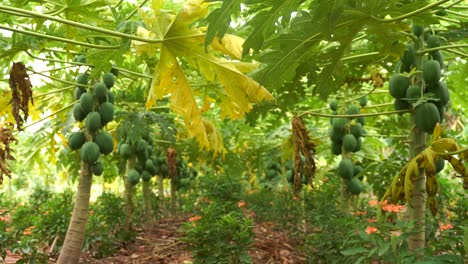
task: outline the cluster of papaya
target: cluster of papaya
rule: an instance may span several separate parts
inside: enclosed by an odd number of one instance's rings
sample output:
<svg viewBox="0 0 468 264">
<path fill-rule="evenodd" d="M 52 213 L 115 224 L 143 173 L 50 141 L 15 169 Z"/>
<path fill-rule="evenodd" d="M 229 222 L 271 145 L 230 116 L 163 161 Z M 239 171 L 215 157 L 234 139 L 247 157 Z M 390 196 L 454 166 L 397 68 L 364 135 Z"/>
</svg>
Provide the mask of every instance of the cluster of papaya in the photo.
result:
<svg viewBox="0 0 468 264">
<path fill-rule="evenodd" d="M 414 45 L 409 44 L 397 67 L 397 72 L 392 75 L 389 81 L 389 90 L 392 97 L 395 98 L 394 104 L 395 110 L 414 109 L 415 121 L 416 127 L 427 133 L 432 134 L 436 123 L 442 122 L 445 110 L 450 98 L 448 89 L 445 83 L 441 80 L 441 71 L 444 66 L 443 57 L 440 51 L 435 51 L 429 52 L 422 65 L 422 69 L 417 69 L 416 73 L 422 70 L 422 78 L 417 78 L 417 74 L 413 74 L 416 64 L 417 54 Z M 424 44 L 427 49 L 440 47 L 441 39 L 437 35 L 425 34 L 422 26 L 413 26 L 413 34 L 420 39 L 424 40 Z"/>
<path fill-rule="evenodd" d="M 185 189 L 189 189 L 190 185 L 195 179 L 198 175 L 198 172 L 193 167 L 188 165 L 185 160 L 177 159 L 176 164 L 177 176 L 173 179 L 172 180 L 176 190 Z"/>
<path fill-rule="evenodd" d="M 128 139 L 120 144 L 119 143 L 118 152 L 124 159 L 129 159 L 136 156 L 136 163 L 134 168 L 129 169 L 127 174 L 128 180 L 132 185 L 136 185 L 141 181 L 139 180 L 148 181 L 155 175 L 167 175 L 168 171 L 166 159 L 162 156 L 159 156 L 154 150 L 154 146 L 153 142 L 147 133 L 145 137 L 138 140 L 134 140 Z"/>
<path fill-rule="evenodd" d="M 282 174 L 282 167 L 281 163 L 273 161 L 269 161 L 266 166 L 265 176 L 265 180 L 268 181 L 272 181 L 276 178 Z"/>
<path fill-rule="evenodd" d="M 352 160 L 347 158 L 343 157 L 338 166 L 337 171 L 338 175 L 345 180 L 347 188 L 349 192 L 356 195 L 362 192 L 363 188 L 361 181 L 362 177 L 363 176 L 359 177 L 359 176 L 363 169 L 360 165 L 357 165 L 353 164 Z"/>
<path fill-rule="evenodd" d="M 365 133 L 363 126 L 365 125 L 365 121 L 364 117 L 350 118 L 343 118 L 335 117 L 330 119 L 331 126 L 328 133 L 331 140 L 332 141 L 331 150 L 334 155 L 339 155 L 345 152 L 356 152 L 360 150 L 362 142 L 362 137 Z M 346 113 L 348 115 L 355 115 L 360 113 L 360 108 L 356 105 L 352 104 L 347 108 Z M 336 100 L 332 100 L 329 105 L 331 110 L 334 115 L 338 114 L 338 105 Z M 367 103 L 367 97 L 363 97 L 359 100 L 360 106 L 365 106 Z"/>
<path fill-rule="evenodd" d="M 79 73 L 76 79 L 77 86 L 74 95 L 75 99 L 80 101 L 74 105 L 73 111 L 73 115 L 76 121 L 84 121 L 84 126 L 79 131 L 71 133 L 68 138 L 68 145 L 72 151 L 80 149 L 80 155 L 81 161 L 90 164 L 90 169 L 93 174 L 98 176 L 102 175 L 104 169 L 102 163 L 98 161 L 100 154 L 109 155 L 113 150 L 114 146 L 111 134 L 103 130 L 104 125 L 113 120 L 114 110 L 114 99 L 109 89 L 114 85 L 114 75 L 110 73 L 103 74 L 101 82 L 96 82 L 92 88 L 87 89 L 89 85 L 88 74 L 84 73 Z"/>
</svg>

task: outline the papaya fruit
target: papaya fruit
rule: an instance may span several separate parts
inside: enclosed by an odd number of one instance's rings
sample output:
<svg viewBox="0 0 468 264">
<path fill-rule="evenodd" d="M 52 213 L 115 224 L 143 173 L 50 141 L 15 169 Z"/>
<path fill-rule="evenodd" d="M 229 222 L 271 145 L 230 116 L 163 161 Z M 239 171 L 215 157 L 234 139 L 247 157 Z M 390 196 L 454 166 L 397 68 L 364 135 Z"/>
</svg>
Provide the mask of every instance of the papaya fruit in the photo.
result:
<svg viewBox="0 0 468 264">
<path fill-rule="evenodd" d="M 135 185 L 139 183 L 140 179 L 140 174 L 137 170 L 133 169 L 130 169 L 127 174 L 128 180 L 130 184 Z"/>
<path fill-rule="evenodd" d="M 444 119 L 445 107 L 443 106 L 437 106 L 439 112 L 440 122 L 441 123 L 442 123 Z"/>
<path fill-rule="evenodd" d="M 152 174 L 149 172 L 145 170 L 143 170 L 143 172 L 141 174 L 141 179 L 146 182 L 150 181 L 152 177 Z"/>
<path fill-rule="evenodd" d="M 100 148 L 100 152 L 105 155 L 106 155 L 110 154 L 113 150 L 114 145 L 112 137 L 110 133 L 106 132 L 99 132 L 95 137 L 95 142 Z"/>
<path fill-rule="evenodd" d="M 416 127 L 429 134 L 432 134 L 435 126 L 439 121 L 440 123 L 440 115 L 436 105 L 432 103 L 426 102 L 416 107 L 415 112 L 415 123 Z"/>
<path fill-rule="evenodd" d="M 429 60 L 424 63 L 423 68 L 423 78 L 426 84 L 430 86 L 437 85 L 441 77 L 441 70 L 439 62 L 438 62 L 434 60 Z"/>
<path fill-rule="evenodd" d="M 449 94 L 448 88 L 444 82 L 438 82 L 437 85 L 433 86 L 429 86 L 427 90 L 427 93 L 433 93 L 436 100 L 433 101 L 434 104 L 439 107 L 440 106 L 442 107 L 447 105 L 450 99 Z"/>
<path fill-rule="evenodd" d="M 331 115 L 332 113 L 332 115 L 336 115 L 339 113 L 336 111 L 332 111 Z M 330 125 L 334 124 L 333 123 L 333 119 L 335 118 L 331 117 L 330 120 Z"/>
<path fill-rule="evenodd" d="M 92 94 L 88 93 L 85 93 L 81 95 L 80 99 L 80 103 L 82 111 L 86 114 L 93 111 L 94 105 L 94 98 Z"/>
<path fill-rule="evenodd" d="M 104 171 L 104 168 L 102 162 L 99 162 L 99 161 L 91 165 L 90 169 L 93 174 L 97 176 L 101 176 Z"/>
<path fill-rule="evenodd" d="M 72 132 L 68 138 L 68 146 L 69 146 L 71 150 L 76 150 L 82 147 L 82 146 L 85 142 L 85 134 L 81 132 Z"/>
<path fill-rule="evenodd" d="M 353 178 L 347 182 L 347 188 L 350 193 L 354 195 L 357 195 L 361 193 L 363 189 L 363 187 L 361 181 L 357 178 Z"/>
<path fill-rule="evenodd" d="M 82 54 L 83 55 L 80 55 L 74 58 L 74 61 L 77 62 L 81 63 L 85 63 L 87 62 L 87 58 L 86 56 Z"/>
<path fill-rule="evenodd" d="M 80 122 L 84 120 L 86 117 L 86 113 L 83 112 L 82 108 L 80 103 L 76 103 L 73 108 L 73 115 L 75 119 L 75 120 Z"/>
<path fill-rule="evenodd" d="M 99 107 L 99 110 L 98 110 L 101 117 L 102 126 L 113 120 L 114 114 L 114 108 L 113 104 L 109 102 L 104 102 L 106 103 L 102 103 Z"/>
<path fill-rule="evenodd" d="M 440 37 L 435 35 L 432 35 L 428 37 L 426 41 L 427 47 L 428 48 L 435 48 L 440 47 L 441 43 L 441 41 Z"/>
<path fill-rule="evenodd" d="M 351 126 L 350 127 L 350 133 L 356 138 L 358 138 L 362 136 L 363 134 L 363 129 L 361 124 L 359 123 L 357 123 Z"/>
<path fill-rule="evenodd" d="M 407 102 L 412 103 L 414 103 L 418 101 L 418 100 L 421 96 L 421 87 L 417 85 L 414 85 L 409 87 L 406 93 L 406 95 L 405 97 Z"/>
<path fill-rule="evenodd" d="M 400 99 L 406 96 L 406 92 L 408 88 L 410 83 L 410 79 L 407 77 L 403 75 L 399 74 L 393 74 L 390 79 L 389 82 L 389 89 L 391 96 L 395 98 L 396 99 Z"/>
<path fill-rule="evenodd" d="M 110 71 L 116 78 L 119 74 L 119 70 L 117 68 L 113 67 L 112 67 Z"/>
<path fill-rule="evenodd" d="M 109 73 L 105 73 L 102 77 L 103 81 L 107 87 L 109 89 L 113 87 L 115 78 L 114 76 L 115 75 L 110 72 Z"/>
<path fill-rule="evenodd" d="M 85 143 L 84 143 L 80 150 L 80 155 L 81 161 L 91 164 L 95 163 L 98 159 L 100 154 L 100 150 L 98 145 L 96 143 L 89 141 Z"/>
<path fill-rule="evenodd" d="M 411 107 L 411 105 L 405 100 L 395 99 L 394 102 L 394 109 L 397 110 L 403 110 L 410 109 Z"/>
<path fill-rule="evenodd" d="M 101 82 L 97 83 L 96 83 L 93 88 L 93 95 L 97 98 L 99 102 L 103 102 L 107 100 L 108 89 L 105 83 Z"/>
<path fill-rule="evenodd" d="M 86 93 L 88 91 L 84 88 L 80 87 L 76 87 L 74 91 L 74 96 L 75 100 L 79 100 L 80 99 L 82 94 Z"/>
<path fill-rule="evenodd" d="M 420 25 L 413 24 L 412 27 L 413 34 L 418 37 L 422 36 L 424 32 L 424 27 Z"/>
<path fill-rule="evenodd" d="M 141 139 L 137 141 L 136 146 L 136 151 L 137 153 L 141 153 L 146 151 L 148 145 L 146 141 L 143 139 Z"/>
<path fill-rule="evenodd" d="M 119 154 L 125 159 L 127 159 L 131 157 L 132 153 L 132 149 L 130 145 L 125 143 L 121 145 L 119 149 Z"/>
<path fill-rule="evenodd" d="M 435 14 L 435 15 L 440 16 L 447 16 L 448 14 L 446 10 L 444 9 L 440 9 L 436 11 Z"/>
<path fill-rule="evenodd" d="M 361 107 L 365 107 L 367 105 L 368 101 L 368 97 L 367 95 L 359 98 L 359 103 Z"/>
<path fill-rule="evenodd" d="M 438 62 L 440 66 L 441 69 L 445 68 L 444 67 L 444 58 L 441 52 L 440 51 L 436 51 L 432 53 L 431 54 L 432 59 Z"/>
<path fill-rule="evenodd" d="M 329 128 L 328 133 L 329 136 L 332 142 L 335 142 L 341 144 L 343 136 L 344 136 L 344 131 L 337 131 L 332 128 Z"/>
<path fill-rule="evenodd" d="M 88 83 L 88 81 L 89 75 L 85 73 L 82 73 L 78 74 L 76 78 L 76 82 L 79 86 L 77 87 L 80 87 L 85 88 L 80 85 L 87 85 Z"/>
<path fill-rule="evenodd" d="M 334 118 L 332 126 L 334 131 L 344 131 L 347 120 L 344 118 Z"/>
<path fill-rule="evenodd" d="M 108 102 L 112 104 L 116 103 L 115 102 L 115 97 L 113 92 L 109 90 L 107 96 L 107 102 Z"/>
<path fill-rule="evenodd" d="M 360 137 L 358 138 L 356 138 L 356 146 L 354 150 L 351 152 L 357 152 L 361 150 L 362 142 L 362 138 Z"/>
<path fill-rule="evenodd" d="M 407 49 L 405 50 L 403 55 L 401 59 L 402 63 L 402 67 L 405 71 L 409 72 L 410 71 L 412 66 L 415 65 L 416 59 L 416 51 L 414 45 L 410 44 L 408 46 L 407 44 Z"/>
<path fill-rule="evenodd" d="M 346 134 L 343 138 L 343 147 L 344 151 L 349 152 L 351 152 L 355 150 L 357 143 L 356 139 L 353 134 Z"/>
<path fill-rule="evenodd" d="M 331 151 L 333 155 L 341 155 L 342 153 L 342 144 L 339 142 L 332 141 L 331 147 Z"/>
<path fill-rule="evenodd" d="M 358 165 L 355 165 L 353 171 L 353 177 L 354 177 L 361 173 L 363 170 L 362 166 Z"/>
<path fill-rule="evenodd" d="M 151 175 L 157 174 L 156 173 L 156 168 L 152 160 L 151 159 L 147 159 L 145 163 L 145 167 L 144 165 L 145 170 L 151 173 Z"/>
<path fill-rule="evenodd" d="M 345 179 L 351 179 L 353 176 L 354 165 L 350 159 L 343 158 L 340 162 L 337 169 L 337 172 L 339 176 Z"/>
<path fill-rule="evenodd" d="M 91 132 L 95 132 L 102 127 L 101 121 L 101 117 L 99 113 L 97 112 L 89 112 L 85 120 L 85 127 Z"/>
<path fill-rule="evenodd" d="M 329 104 L 329 108 L 333 111 L 337 111 L 338 107 L 338 104 L 336 100 L 334 99 L 332 100 L 331 100 Z"/>
<path fill-rule="evenodd" d="M 357 118 L 358 123 L 359 123 L 363 126 L 365 126 L 366 122 L 365 117 L 361 116 Z"/>
<path fill-rule="evenodd" d="M 350 105 L 347 109 L 346 114 L 349 115 L 355 115 L 360 113 L 360 110 L 358 106 L 354 105 Z M 349 118 L 352 119 L 354 118 Z"/>
</svg>

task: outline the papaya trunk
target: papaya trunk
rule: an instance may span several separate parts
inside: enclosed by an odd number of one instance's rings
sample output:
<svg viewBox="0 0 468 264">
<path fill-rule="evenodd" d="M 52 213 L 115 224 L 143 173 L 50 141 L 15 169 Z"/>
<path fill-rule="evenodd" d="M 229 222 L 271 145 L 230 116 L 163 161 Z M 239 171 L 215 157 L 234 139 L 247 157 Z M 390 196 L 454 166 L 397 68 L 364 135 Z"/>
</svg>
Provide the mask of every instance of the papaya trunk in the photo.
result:
<svg viewBox="0 0 468 264">
<path fill-rule="evenodd" d="M 127 234 L 131 231 L 132 227 L 131 226 L 131 220 L 133 213 L 134 208 L 133 201 L 133 186 L 128 180 L 128 176 L 124 176 L 125 192 L 125 205 L 124 210 L 125 216 L 125 220 L 123 228 Z M 126 175 L 128 174 L 128 171 L 134 167 L 135 159 L 135 157 L 131 157 L 127 162 Z"/>
<path fill-rule="evenodd" d="M 408 246 L 409 250 L 415 253 L 418 257 L 422 257 L 424 254 L 425 240 L 425 219 L 426 197 L 426 181 L 424 169 L 419 169 L 419 178 L 414 181 L 414 191 L 408 205 L 409 217 L 409 221 L 413 221 L 414 226 L 408 239 Z M 413 158 L 425 149 L 425 145 L 426 137 L 424 132 L 417 128 L 413 128 L 411 133 L 410 157 Z M 422 71 L 422 67 L 424 60 L 423 55 L 417 55 L 416 60 L 416 66 L 418 70 Z M 424 42 L 421 37 L 415 42 L 416 51 L 424 48 Z M 422 72 L 418 72 L 416 76 L 417 82 L 423 82 Z M 415 127 L 415 116 L 413 112 L 411 116 L 412 126 Z"/>
<path fill-rule="evenodd" d="M 171 209 L 174 213 L 176 211 L 177 207 L 177 194 L 175 184 L 173 184 L 173 180 L 171 180 L 171 187 L 170 185 L 171 191 L 170 189 L 171 195 Z"/>
<path fill-rule="evenodd" d="M 425 220 L 426 198 L 426 178 L 424 169 L 419 169 L 419 178 L 414 183 L 414 191 L 409 203 L 409 220 L 415 223 L 408 240 L 408 247 L 410 251 L 415 252 L 418 256 L 422 256 L 425 245 Z M 425 145 L 425 133 L 415 128 L 412 134 L 411 155 L 412 158 L 422 151 Z"/>
<path fill-rule="evenodd" d="M 57 262 L 59 264 L 71 264 L 78 263 L 85 238 L 86 225 L 88 216 L 90 193 L 92 182 L 92 175 L 89 169 L 89 165 L 87 163 L 81 162 L 81 168 L 79 184 L 70 224 L 68 228 L 64 243 Z"/>
<path fill-rule="evenodd" d="M 152 214 L 151 199 L 150 182 L 148 181 L 143 181 L 142 184 L 142 190 L 143 196 L 144 202 L 143 200 L 144 217 L 144 221 L 143 226 L 147 229 L 151 226 L 152 218 L 153 212 Z"/>
<path fill-rule="evenodd" d="M 159 206 L 160 210 L 164 210 L 164 179 L 162 175 L 159 175 L 157 176 L 158 180 L 158 192 Z"/>
</svg>

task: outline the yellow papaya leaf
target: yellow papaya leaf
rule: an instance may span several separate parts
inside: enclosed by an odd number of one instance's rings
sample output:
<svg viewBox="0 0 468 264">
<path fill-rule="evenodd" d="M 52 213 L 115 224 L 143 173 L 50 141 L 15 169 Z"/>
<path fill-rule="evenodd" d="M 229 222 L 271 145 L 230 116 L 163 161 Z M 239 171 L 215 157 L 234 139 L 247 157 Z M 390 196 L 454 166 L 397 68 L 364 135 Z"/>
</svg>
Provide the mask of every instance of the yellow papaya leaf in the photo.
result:
<svg viewBox="0 0 468 264">
<path fill-rule="evenodd" d="M 227 55 L 231 56 L 231 58 L 239 60 L 242 58 L 242 52 L 243 48 L 242 46 L 245 41 L 243 38 L 233 35 L 226 34 L 220 41 L 216 36 L 214 39 L 212 43 L 211 42 L 211 47 L 215 50 Z"/>
<path fill-rule="evenodd" d="M 457 150 L 457 145 L 455 140 L 450 138 L 442 138 L 437 140 L 432 143 L 431 147 L 434 151 L 442 153 L 442 152 L 446 152 L 453 151 Z"/>
<path fill-rule="evenodd" d="M 463 161 L 455 158 L 456 157 L 450 156 L 444 156 L 443 158 L 445 159 L 451 164 L 455 171 L 456 171 L 463 177 L 468 177 L 468 173 L 464 165 Z"/>
<path fill-rule="evenodd" d="M 434 151 L 430 151 L 430 149 L 426 149 L 420 154 L 424 157 L 424 161 L 423 166 L 425 170 L 428 175 L 435 175 L 436 171 L 435 161 L 437 158 L 437 156 Z"/>
<path fill-rule="evenodd" d="M 438 183 L 436 178 L 435 175 L 430 175 L 432 176 L 427 175 L 426 180 L 426 191 L 429 197 L 434 196 L 437 194 L 438 190 Z"/>
<path fill-rule="evenodd" d="M 432 214 L 434 217 L 437 213 L 437 202 L 435 198 L 436 197 L 428 197 L 427 202 L 428 203 L 426 203 L 428 207 L 429 207 Z"/>
<path fill-rule="evenodd" d="M 442 134 L 442 128 L 440 124 L 441 123 L 437 123 L 434 129 L 433 135 L 432 136 L 432 140 L 433 142 L 441 138 Z"/>
<path fill-rule="evenodd" d="M 153 0 L 151 5 L 153 12 L 149 15 L 142 10 L 138 10 L 147 28 L 140 27 L 137 31 L 137 36 L 152 40 L 152 43 L 137 41 L 132 42 L 138 55 L 147 54 L 151 56 L 159 55 L 159 62 L 153 75 L 153 79 L 145 107 L 151 107 L 164 96 L 169 96 L 171 110 L 184 117 L 184 122 L 190 136 L 195 137 L 201 146 L 219 152 L 223 151 L 221 136 L 216 129 L 210 130 L 212 126 L 203 121 L 197 100 L 180 63 L 181 60 L 189 63 L 193 67 L 198 68 L 199 72 L 210 82 L 223 84 L 221 87 L 215 85 L 208 87 L 208 92 L 215 102 L 219 102 L 221 117 L 234 119 L 239 118 L 252 109 L 252 104 L 264 100 L 273 100 L 272 95 L 262 86 L 246 74 L 256 69 L 258 64 L 227 60 L 222 54 L 227 55 L 234 59 L 240 59 L 244 39 L 227 34 L 221 41 L 215 39 L 208 53 L 205 49 L 205 36 L 203 28 L 192 26 L 193 22 L 203 18 L 208 14 L 208 7 L 210 3 L 202 0 L 190 0 L 186 2 L 176 15 L 162 8 L 163 0 Z M 205 104 L 203 111 L 208 109 Z"/>
</svg>

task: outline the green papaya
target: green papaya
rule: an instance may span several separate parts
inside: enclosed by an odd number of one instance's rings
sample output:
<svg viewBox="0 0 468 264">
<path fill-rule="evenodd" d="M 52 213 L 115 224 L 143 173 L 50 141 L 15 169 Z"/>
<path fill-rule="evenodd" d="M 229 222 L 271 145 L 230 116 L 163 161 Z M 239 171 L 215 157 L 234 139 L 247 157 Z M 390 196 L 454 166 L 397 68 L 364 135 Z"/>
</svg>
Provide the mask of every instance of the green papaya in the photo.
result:
<svg viewBox="0 0 468 264">
<path fill-rule="evenodd" d="M 356 146 L 354 150 L 351 152 L 357 152 L 361 150 L 362 142 L 362 138 L 360 137 L 356 139 Z"/>
<path fill-rule="evenodd" d="M 104 82 L 108 89 L 112 88 L 114 84 L 114 78 L 115 80 L 114 74 L 113 74 L 109 72 L 110 73 L 105 73 L 102 78 Z"/>
<path fill-rule="evenodd" d="M 361 116 L 357 118 L 358 123 L 359 123 L 363 126 L 365 126 L 366 122 L 365 117 Z"/>
<path fill-rule="evenodd" d="M 433 86 L 429 86 L 427 90 L 427 93 L 433 93 L 436 100 L 433 101 L 434 104 L 439 107 L 440 106 L 446 106 L 448 103 L 450 98 L 448 89 L 445 83 L 443 82 L 438 82 L 437 85 Z"/>
<path fill-rule="evenodd" d="M 121 145 L 119 149 L 119 154 L 125 159 L 127 159 L 131 157 L 132 153 L 132 149 L 130 145 L 125 143 Z"/>
<path fill-rule="evenodd" d="M 401 59 L 402 63 L 402 67 L 405 71 L 409 72 L 410 71 L 412 66 L 415 65 L 416 59 L 416 51 L 414 45 L 409 44 L 403 55 Z"/>
<path fill-rule="evenodd" d="M 108 89 L 105 83 L 101 82 L 97 83 L 96 83 L 93 88 L 93 95 L 97 98 L 99 102 L 105 102 L 107 99 Z"/>
<path fill-rule="evenodd" d="M 440 47 L 441 43 L 441 41 L 440 37 L 435 35 L 430 35 L 426 41 L 427 47 L 428 49 L 433 48 L 435 48 Z"/>
<path fill-rule="evenodd" d="M 346 114 L 349 115 L 356 115 L 360 113 L 360 110 L 358 106 L 354 105 L 350 105 L 347 109 Z M 349 119 L 354 119 L 352 118 L 351 118 Z"/>
<path fill-rule="evenodd" d="M 368 97 L 367 95 L 359 98 L 359 103 L 361 107 L 365 107 L 367 105 L 368 101 Z"/>
<path fill-rule="evenodd" d="M 69 146 L 71 150 L 76 150 L 82 147 L 82 146 L 85 142 L 85 134 L 81 132 L 72 132 L 68 138 L 68 146 Z"/>
<path fill-rule="evenodd" d="M 416 127 L 429 134 L 432 134 L 434 129 L 435 125 L 440 122 L 440 115 L 436 105 L 432 103 L 426 102 L 416 107 L 415 112 L 415 123 Z"/>
<path fill-rule="evenodd" d="M 81 161 L 91 164 L 95 163 L 98 159 L 100 154 L 100 150 L 98 145 L 96 143 L 88 141 L 89 142 L 84 143 L 80 150 L 80 155 Z"/>
<path fill-rule="evenodd" d="M 362 136 L 363 134 L 363 128 L 361 124 L 359 123 L 357 123 L 353 125 L 350 128 L 350 133 L 356 138 L 358 138 Z"/>
<path fill-rule="evenodd" d="M 151 180 L 152 176 L 153 175 L 149 172 L 145 170 L 143 170 L 142 174 L 141 172 L 141 177 L 143 181 L 147 182 Z"/>
<path fill-rule="evenodd" d="M 119 70 L 117 68 L 113 67 L 112 68 L 110 71 L 113 75 L 117 77 L 119 74 Z"/>
<path fill-rule="evenodd" d="M 435 161 L 436 173 L 438 173 L 444 169 L 445 165 L 445 160 L 441 158 L 439 159 L 438 159 Z"/>
<path fill-rule="evenodd" d="M 394 109 L 397 110 L 406 110 L 411 108 L 411 105 L 405 100 L 395 99 L 394 102 Z"/>
<path fill-rule="evenodd" d="M 424 63 L 423 68 L 423 78 L 426 84 L 430 86 L 437 85 L 441 77 L 441 70 L 439 62 L 438 62 L 434 60 L 429 60 Z"/>
<path fill-rule="evenodd" d="M 346 134 L 343 138 L 343 148 L 345 152 L 350 152 L 354 151 L 357 145 L 357 143 L 356 139 L 353 134 Z"/>
<path fill-rule="evenodd" d="M 339 142 L 332 141 L 331 147 L 331 151 L 333 155 L 341 155 L 342 153 L 342 144 Z"/>
<path fill-rule="evenodd" d="M 81 63 L 85 63 L 87 62 L 87 58 L 86 56 L 82 54 L 83 55 L 80 55 L 74 58 L 74 61 L 77 62 Z"/>
<path fill-rule="evenodd" d="M 354 177 L 361 173 L 363 170 L 362 166 L 359 165 L 355 165 L 353 171 L 353 175 Z"/>
<path fill-rule="evenodd" d="M 415 86 L 410 86 L 407 91 L 405 97 L 407 102 L 412 103 L 414 103 L 418 101 L 418 100 L 421 96 L 421 87 L 417 85 L 413 85 Z"/>
<path fill-rule="evenodd" d="M 102 127 L 101 121 L 101 117 L 99 113 L 97 112 L 89 112 L 85 120 L 85 127 L 91 132 L 95 132 Z"/>
<path fill-rule="evenodd" d="M 333 111 L 337 111 L 338 107 L 338 104 L 336 100 L 334 99 L 332 100 L 331 100 L 329 104 L 329 108 Z"/>
<path fill-rule="evenodd" d="M 413 34 L 417 37 L 419 37 L 423 35 L 424 31 L 424 27 L 420 25 L 413 24 L 412 27 Z"/>
<path fill-rule="evenodd" d="M 332 128 L 329 128 L 328 133 L 329 136 L 333 143 L 334 142 L 339 143 L 341 144 L 343 136 L 344 136 L 344 130 L 342 131 L 337 131 Z"/>
<path fill-rule="evenodd" d="M 114 104 L 115 102 L 115 97 L 113 92 L 111 91 L 109 91 L 107 95 L 107 100 L 109 103 Z"/>
<path fill-rule="evenodd" d="M 80 86 L 83 85 L 87 85 L 88 83 L 88 81 L 89 75 L 85 73 L 81 73 L 79 74 L 78 74 L 76 78 L 76 82 L 78 85 L 78 87 L 85 88 L 85 87 Z"/>
<path fill-rule="evenodd" d="M 99 107 L 99 110 L 98 110 L 101 117 L 101 121 L 103 125 L 104 125 L 113 120 L 114 114 L 114 108 L 113 104 L 109 102 L 104 102 L 106 103 L 102 103 Z"/>
<path fill-rule="evenodd" d="M 339 176 L 345 179 L 351 179 L 353 176 L 354 171 L 354 166 L 351 160 L 346 158 L 343 158 L 340 162 L 337 169 L 337 172 Z"/>
<path fill-rule="evenodd" d="M 130 184 L 135 185 L 139 183 L 140 179 L 140 174 L 137 170 L 133 169 L 130 169 L 127 174 L 128 180 Z"/>
<path fill-rule="evenodd" d="M 95 142 L 100 148 L 100 152 L 105 155 L 106 155 L 110 154 L 113 150 L 114 145 L 112 137 L 110 133 L 106 132 L 99 132 L 95 137 Z"/>
<path fill-rule="evenodd" d="M 94 98 L 92 94 L 88 93 L 85 93 L 81 95 L 80 99 L 80 103 L 82 111 L 86 114 L 87 114 L 92 111 L 93 111 L 94 105 Z"/>
<path fill-rule="evenodd" d="M 445 68 L 444 67 L 444 59 L 443 55 L 440 51 L 436 51 L 432 53 L 431 54 L 432 59 L 438 62 L 440 66 L 441 69 Z"/>
<path fill-rule="evenodd" d="M 357 195 L 361 193 L 363 189 L 363 187 L 361 181 L 357 178 L 353 178 L 347 182 L 347 188 L 350 193 L 354 195 Z"/>
<path fill-rule="evenodd" d="M 407 77 L 403 75 L 399 74 L 393 74 L 390 79 L 389 82 L 389 89 L 391 96 L 395 98 L 396 99 L 400 99 L 406 96 L 406 92 L 408 88 L 410 83 L 410 79 Z"/>
<path fill-rule="evenodd" d="M 91 165 L 90 169 L 93 174 L 97 176 L 101 176 L 104 171 L 104 168 L 102 162 L 98 162 L 100 161 L 97 162 L 92 165 Z"/>
<path fill-rule="evenodd" d="M 88 91 L 84 88 L 78 87 L 76 87 L 74 91 L 74 96 L 75 100 L 78 100 L 82 97 L 80 96 L 84 94 Z"/>
<path fill-rule="evenodd" d="M 80 122 L 84 120 L 86 117 L 86 113 L 84 113 L 81 107 L 81 105 L 80 103 L 76 103 L 73 108 L 73 115 L 75 119 L 75 120 Z"/>
<path fill-rule="evenodd" d="M 157 174 L 156 173 L 156 168 L 152 160 L 151 159 L 147 159 L 145 163 L 145 170 L 151 173 L 151 175 Z"/>
</svg>

